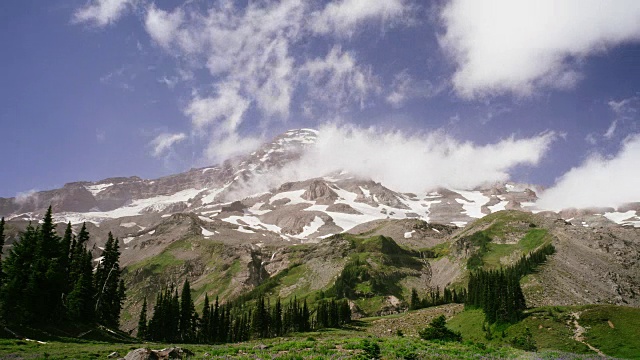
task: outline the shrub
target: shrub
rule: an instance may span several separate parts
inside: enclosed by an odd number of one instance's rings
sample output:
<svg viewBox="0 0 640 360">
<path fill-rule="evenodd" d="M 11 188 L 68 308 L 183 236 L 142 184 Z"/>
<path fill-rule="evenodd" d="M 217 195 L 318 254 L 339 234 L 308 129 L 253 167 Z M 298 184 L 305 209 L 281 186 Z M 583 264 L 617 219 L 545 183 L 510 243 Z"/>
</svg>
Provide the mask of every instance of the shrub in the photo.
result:
<svg viewBox="0 0 640 360">
<path fill-rule="evenodd" d="M 377 342 L 369 340 L 370 339 L 364 339 L 361 344 L 361 347 L 363 351 L 364 349 L 364 354 L 367 359 L 379 359 L 380 357 L 380 348 Z"/>
<path fill-rule="evenodd" d="M 515 337 L 510 341 L 513 347 L 527 351 L 537 351 L 537 347 L 530 330 L 527 326 L 524 335 Z"/>
<path fill-rule="evenodd" d="M 451 330 L 446 327 L 446 320 L 443 314 L 439 316 L 432 320 L 428 327 L 424 329 L 419 332 L 420 337 L 425 340 L 433 340 L 452 341 L 456 341 L 461 342 L 462 338 L 460 332 L 455 332 Z"/>
</svg>

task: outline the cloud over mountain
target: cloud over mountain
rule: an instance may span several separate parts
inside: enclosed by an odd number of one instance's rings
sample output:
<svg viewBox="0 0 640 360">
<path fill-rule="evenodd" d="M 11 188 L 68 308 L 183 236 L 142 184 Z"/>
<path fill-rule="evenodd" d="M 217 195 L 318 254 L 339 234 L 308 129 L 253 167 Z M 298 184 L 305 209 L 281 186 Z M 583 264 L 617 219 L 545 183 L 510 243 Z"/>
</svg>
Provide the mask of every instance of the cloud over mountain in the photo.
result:
<svg viewBox="0 0 640 360">
<path fill-rule="evenodd" d="M 598 154 L 591 156 L 581 165 L 572 169 L 559 178 L 555 185 L 544 192 L 537 203 L 537 206 L 543 209 L 560 210 L 567 208 L 606 207 L 616 207 L 640 199 L 640 188 L 637 183 L 640 178 L 640 168 L 636 165 L 640 157 L 640 135 L 636 134 L 628 137 L 623 144 L 622 149 L 615 156 L 608 158 Z"/>
</svg>

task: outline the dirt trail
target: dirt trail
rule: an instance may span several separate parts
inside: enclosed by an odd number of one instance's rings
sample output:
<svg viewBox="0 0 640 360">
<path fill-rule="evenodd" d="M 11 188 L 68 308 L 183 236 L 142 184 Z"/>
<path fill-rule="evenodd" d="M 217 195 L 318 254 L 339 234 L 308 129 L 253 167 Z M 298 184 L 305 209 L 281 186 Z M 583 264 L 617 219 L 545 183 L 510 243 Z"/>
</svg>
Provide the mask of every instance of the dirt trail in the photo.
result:
<svg viewBox="0 0 640 360">
<path fill-rule="evenodd" d="M 606 357 L 604 353 L 595 347 L 584 341 L 584 334 L 587 330 L 582 326 L 580 325 L 578 321 L 580 318 L 580 311 L 571 313 L 574 328 L 575 326 L 573 339 L 586 345 L 588 348 L 597 353 L 601 356 Z"/>
</svg>

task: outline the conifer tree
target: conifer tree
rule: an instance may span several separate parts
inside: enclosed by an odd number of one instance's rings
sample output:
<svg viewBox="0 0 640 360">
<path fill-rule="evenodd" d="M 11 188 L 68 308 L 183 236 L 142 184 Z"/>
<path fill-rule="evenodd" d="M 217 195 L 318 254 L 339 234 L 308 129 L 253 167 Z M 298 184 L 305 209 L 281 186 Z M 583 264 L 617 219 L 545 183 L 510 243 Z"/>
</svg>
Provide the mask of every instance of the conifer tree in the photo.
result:
<svg viewBox="0 0 640 360">
<path fill-rule="evenodd" d="M 189 342 L 193 341 L 195 337 L 194 328 L 195 312 L 195 308 L 191 297 L 189 281 L 185 279 L 183 286 L 180 302 L 180 316 L 179 329 L 181 340 L 184 342 Z"/>
<path fill-rule="evenodd" d="M 147 334 L 147 329 L 148 325 L 147 320 L 147 305 L 146 296 L 143 301 L 143 303 L 140 314 L 138 322 L 138 330 L 137 337 L 140 339 L 147 339 L 148 335 Z"/>
<path fill-rule="evenodd" d="M 54 320 L 60 320 L 64 316 L 62 308 L 61 296 L 66 283 L 64 269 L 62 269 L 60 237 L 56 234 L 52 214 L 52 207 L 49 206 L 38 232 L 38 239 L 35 251 L 35 257 L 31 277 L 27 285 L 27 290 L 33 298 L 32 300 L 33 306 L 32 312 L 36 321 L 41 322 L 48 322 Z"/>
<path fill-rule="evenodd" d="M 415 288 L 412 288 L 410 300 L 410 310 L 415 310 L 421 308 L 421 301 L 417 291 Z"/>
<path fill-rule="evenodd" d="M 67 258 L 68 269 L 68 285 L 70 289 L 67 302 L 68 314 L 71 319 L 83 322 L 92 322 L 95 318 L 95 300 L 94 296 L 95 292 L 93 278 L 92 253 L 86 249 L 86 243 L 89 238 L 89 234 L 84 223 L 78 237 L 79 241 L 73 238 L 70 223 L 68 223 L 62 242 L 63 258 Z M 65 252 L 64 248 L 69 245 L 69 250 Z"/>
<path fill-rule="evenodd" d="M 202 316 L 198 333 L 198 338 L 199 342 L 203 343 L 207 343 L 211 342 L 210 330 L 211 322 L 211 307 L 209 303 L 208 294 L 205 293 L 205 296 L 202 313 Z"/>
<path fill-rule="evenodd" d="M 35 254 L 38 240 L 37 237 L 37 231 L 30 223 L 24 232 L 20 234 L 20 240 L 13 245 L 6 260 L 3 265 L 5 273 L 5 282 L 1 292 L 2 302 L 2 314 L 4 319 L 13 322 L 27 323 L 32 321 L 34 316 L 32 312 L 32 302 L 25 285 L 30 281 L 32 274 L 32 269 L 35 259 Z"/>
<path fill-rule="evenodd" d="M 0 220 L 0 288 L 1 288 L 4 282 L 4 274 L 3 270 L 2 265 L 3 247 L 5 243 L 5 236 L 4 232 L 5 224 L 5 220 L 3 216 Z"/>
<path fill-rule="evenodd" d="M 121 308 L 124 300 L 124 283 L 120 279 L 121 271 L 119 265 L 119 258 L 120 254 L 118 244 L 118 240 L 113 238 L 113 236 L 110 232 L 102 254 L 102 258 L 95 272 L 96 310 L 97 319 L 102 324 L 111 327 L 118 327 Z M 79 235 L 78 237 L 78 244 L 82 243 Z"/>
<path fill-rule="evenodd" d="M 71 227 L 71 222 L 68 222 L 65 232 L 63 236 L 60 244 L 61 252 L 61 268 L 63 269 L 63 273 L 68 275 L 70 270 L 71 252 L 71 248 L 73 236 L 72 225 Z M 71 289 L 65 287 L 64 292 L 70 291 Z M 67 282 L 67 286 L 71 283 Z"/>
</svg>

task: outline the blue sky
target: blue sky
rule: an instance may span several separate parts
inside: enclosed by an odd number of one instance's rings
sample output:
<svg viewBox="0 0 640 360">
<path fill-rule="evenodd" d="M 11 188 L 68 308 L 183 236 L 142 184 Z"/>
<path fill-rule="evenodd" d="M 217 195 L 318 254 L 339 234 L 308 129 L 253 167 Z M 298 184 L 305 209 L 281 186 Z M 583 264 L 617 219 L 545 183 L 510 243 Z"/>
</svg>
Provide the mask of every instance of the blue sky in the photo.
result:
<svg viewBox="0 0 640 360">
<path fill-rule="evenodd" d="M 605 196 L 600 204 L 610 204 L 624 193 L 628 201 L 640 201 L 636 184 L 640 178 L 637 168 L 640 97 L 640 3 L 634 0 L 602 1 L 489 1 L 455 0 L 430 2 L 406 0 L 262 1 L 77 0 L 62 2 L 22 1 L 0 2 L 0 39 L 3 49 L 0 59 L 0 122 L 2 126 L 0 196 L 9 197 L 25 191 L 51 189 L 72 181 L 135 175 L 152 178 L 216 163 L 232 155 L 246 152 L 290 127 L 330 128 L 333 135 L 351 138 L 360 131 L 374 139 L 404 141 L 416 147 L 391 148 L 390 153 L 404 159 L 406 150 L 434 154 L 439 150 L 470 145 L 473 153 L 499 149 L 511 156 L 488 164 L 487 175 L 448 173 L 438 181 L 448 184 L 460 176 L 491 181 L 507 178 L 562 189 L 582 184 L 581 192 L 602 184 L 591 180 L 605 173 L 623 179 L 616 187 L 624 192 Z M 476 157 L 462 153 L 451 158 L 464 166 L 479 162 Z M 354 163 L 362 162 L 362 155 L 350 154 Z M 349 146 L 355 152 L 367 150 Z"/>
</svg>

